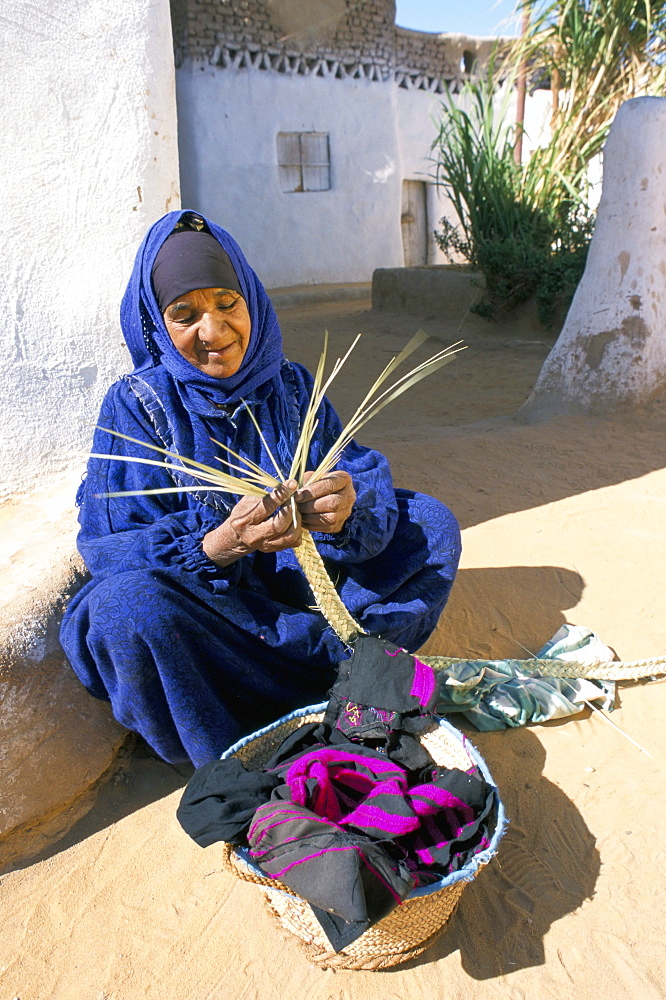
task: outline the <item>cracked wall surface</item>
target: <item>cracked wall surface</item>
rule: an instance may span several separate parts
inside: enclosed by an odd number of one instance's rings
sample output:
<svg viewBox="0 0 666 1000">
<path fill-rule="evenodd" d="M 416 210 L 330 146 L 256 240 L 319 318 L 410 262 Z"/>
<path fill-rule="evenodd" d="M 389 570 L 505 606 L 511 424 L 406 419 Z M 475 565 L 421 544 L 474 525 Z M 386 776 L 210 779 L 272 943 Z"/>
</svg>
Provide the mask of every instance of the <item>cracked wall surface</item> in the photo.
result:
<svg viewBox="0 0 666 1000">
<path fill-rule="evenodd" d="M 585 273 L 578 287 L 562 331 L 543 368 L 526 411 L 557 409 L 601 410 L 619 403 L 637 404 L 644 402 L 666 382 L 666 142 L 666 98 L 647 97 L 629 100 L 620 109 L 613 124 L 604 151 L 604 174 L 602 195 Z"/>
<path fill-rule="evenodd" d="M 132 0 L 131 4 L 74 0 L 36 5 L 25 0 L 5 0 L 0 26 L 1 49 L 14 57 L 3 59 L 0 69 L 3 97 L 2 183 L 0 205 L 4 234 L 0 249 L 1 288 L 0 369 L 4 392 L 0 404 L 3 433 L 0 439 L 0 495 L 29 490 L 33 484 L 84 458 L 102 397 L 109 383 L 132 366 L 119 329 L 118 308 L 135 252 L 148 224 L 169 208 L 179 207 L 174 71 L 168 0 Z"/>
</svg>

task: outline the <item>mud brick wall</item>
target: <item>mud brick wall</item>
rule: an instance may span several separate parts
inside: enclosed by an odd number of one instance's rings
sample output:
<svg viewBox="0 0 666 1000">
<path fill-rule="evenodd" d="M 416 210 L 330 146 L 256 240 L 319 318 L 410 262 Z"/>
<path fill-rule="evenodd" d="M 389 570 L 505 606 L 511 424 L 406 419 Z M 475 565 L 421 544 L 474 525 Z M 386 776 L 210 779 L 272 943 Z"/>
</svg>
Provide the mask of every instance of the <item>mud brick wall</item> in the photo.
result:
<svg viewBox="0 0 666 1000">
<path fill-rule="evenodd" d="M 298 2 L 269 4 L 261 0 L 172 0 L 171 4 L 175 47 L 178 64 L 186 58 L 210 60 L 220 48 L 245 50 L 251 53 L 262 51 L 274 58 L 281 56 L 296 58 L 305 54 L 311 58 L 327 59 L 347 63 L 370 62 L 388 75 L 392 64 L 394 37 L 395 0 L 344 0 L 329 4 L 330 16 L 323 4 L 320 8 L 320 21 L 310 29 L 295 32 L 288 29 L 298 20 Z M 301 7 L 307 9 L 307 4 L 302 2 Z"/>
<path fill-rule="evenodd" d="M 249 68 L 299 74 L 384 80 L 392 78 L 402 87 L 442 91 L 442 79 L 454 85 L 487 59 L 493 42 L 458 36 L 447 37 L 395 27 L 395 0 L 259 0 L 171 0 L 176 66 L 181 65 L 185 59 L 200 60 L 224 67 Z M 318 20 L 310 24 L 313 13 Z"/>
</svg>

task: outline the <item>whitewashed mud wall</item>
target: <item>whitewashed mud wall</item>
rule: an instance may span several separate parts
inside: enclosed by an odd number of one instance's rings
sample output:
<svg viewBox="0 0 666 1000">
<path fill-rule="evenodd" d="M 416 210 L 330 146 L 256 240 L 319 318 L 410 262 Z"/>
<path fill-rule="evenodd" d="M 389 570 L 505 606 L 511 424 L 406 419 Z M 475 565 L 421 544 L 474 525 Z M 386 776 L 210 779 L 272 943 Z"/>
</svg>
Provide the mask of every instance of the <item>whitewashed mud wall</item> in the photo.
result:
<svg viewBox="0 0 666 1000">
<path fill-rule="evenodd" d="M 395 89 L 393 82 L 344 80 L 243 69 L 223 68 L 189 62 L 177 71 L 180 155 L 183 206 L 200 210 L 233 233 L 267 287 L 317 283 L 369 281 L 374 267 L 401 265 L 400 203 L 402 175 L 396 126 Z M 318 131 L 330 134 L 331 190 L 313 192 L 285 193 L 280 190 L 275 135 L 282 131 Z"/>
<path fill-rule="evenodd" d="M 269 287 L 295 284 L 369 281 L 375 268 L 401 266 L 404 260 L 401 227 L 403 180 L 427 182 L 429 263 L 445 262 L 431 235 L 448 204 L 434 189 L 429 151 L 437 131 L 430 114 L 436 113 L 445 80 L 456 89 L 467 79 L 474 60 L 485 63 L 496 40 L 417 32 L 395 26 L 395 0 L 239 0 L 234 4 L 211 0 L 171 0 L 176 55 L 181 173 L 183 203 L 209 214 L 232 231 Z M 320 131 L 330 135 L 331 191 L 286 193 L 280 190 L 276 149 L 277 132 Z"/>
<path fill-rule="evenodd" d="M 375 268 L 400 267 L 404 261 L 400 221 L 403 180 L 421 181 L 427 185 L 428 264 L 447 263 L 432 234 L 444 215 L 457 222 L 451 203 L 436 186 L 431 148 L 442 108 L 442 95 L 413 86 L 400 86 L 393 71 L 384 81 L 277 72 L 265 68 L 222 66 L 199 60 L 186 60 L 176 72 L 180 159 L 183 206 L 199 210 L 227 228 L 239 242 L 268 288 L 304 284 L 370 281 Z M 331 190 L 319 192 L 286 193 L 280 190 L 276 142 L 277 132 L 317 131 L 330 134 Z M 527 102 L 529 132 L 540 138 L 548 102 L 541 92 Z"/>
<path fill-rule="evenodd" d="M 596 226 L 585 270 L 560 335 L 544 365 L 531 398 L 526 405 L 526 414 L 552 410 L 598 410 L 621 403 L 644 403 L 666 381 L 666 98 L 647 97 L 630 100 L 621 107 L 612 126 L 604 151 L 603 185 Z"/>
<path fill-rule="evenodd" d="M 416 89 L 396 88 L 398 153 L 397 158 L 402 179 L 426 183 L 426 204 L 428 235 L 427 244 L 427 264 L 447 264 L 447 258 L 439 248 L 434 238 L 434 230 L 438 228 L 441 219 L 445 216 L 455 223 L 457 218 L 449 200 L 435 184 L 435 164 L 432 158 L 431 146 L 437 134 L 436 122 L 442 115 L 442 96 Z M 385 205 L 385 210 L 395 215 L 400 213 L 400 204 Z M 381 263 L 380 267 L 403 266 L 402 251 L 397 265 Z"/>
<path fill-rule="evenodd" d="M 431 234 L 444 214 L 456 221 L 448 199 L 435 187 L 431 145 L 437 134 L 436 120 L 441 113 L 441 97 L 427 90 L 399 88 L 393 79 L 374 81 L 278 73 L 251 68 L 235 69 L 188 61 L 177 72 L 180 161 L 183 206 L 201 211 L 228 229 L 241 245 L 267 287 L 322 283 L 370 281 L 375 268 L 403 266 L 403 249 L 400 222 L 403 179 L 427 183 L 428 264 L 447 263 Z M 278 131 L 318 131 L 330 134 L 331 190 L 318 192 L 285 193 L 280 190 L 276 145 Z M 540 130 L 544 114 L 540 101 L 534 101 L 534 116 Z"/>
<path fill-rule="evenodd" d="M 109 383 L 130 364 L 119 330 L 118 307 L 134 254 L 148 224 L 167 210 L 179 207 L 174 69 L 168 0 L 57 0 L 35 3 L 24 0 L 5 0 L 0 24 L 2 111 L 0 210 L 3 235 L 0 244 L 0 338 L 0 478 L 4 491 L 28 490 L 38 477 L 43 480 L 83 461 L 101 397 Z"/>
</svg>

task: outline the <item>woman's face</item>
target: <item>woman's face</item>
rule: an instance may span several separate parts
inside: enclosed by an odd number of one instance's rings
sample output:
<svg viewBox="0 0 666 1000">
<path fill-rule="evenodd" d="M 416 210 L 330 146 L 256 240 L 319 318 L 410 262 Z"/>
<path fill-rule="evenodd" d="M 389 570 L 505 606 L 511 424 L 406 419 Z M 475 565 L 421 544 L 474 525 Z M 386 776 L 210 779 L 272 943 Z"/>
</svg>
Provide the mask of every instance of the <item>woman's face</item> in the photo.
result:
<svg viewBox="0 0 666 1000">
<path fill-rule="evenodd" d="M 245 300 L 238 292 L 219 288 L 205 288 L 192 291 L 180 296 L 168 305 L 163 314 L 167 330 L 175 347 L 181 355 L 198 369 L 213 377 L 223 379 L 234 375 L 240 367 L 250 339 L 251 321 Z"/>
</svg>

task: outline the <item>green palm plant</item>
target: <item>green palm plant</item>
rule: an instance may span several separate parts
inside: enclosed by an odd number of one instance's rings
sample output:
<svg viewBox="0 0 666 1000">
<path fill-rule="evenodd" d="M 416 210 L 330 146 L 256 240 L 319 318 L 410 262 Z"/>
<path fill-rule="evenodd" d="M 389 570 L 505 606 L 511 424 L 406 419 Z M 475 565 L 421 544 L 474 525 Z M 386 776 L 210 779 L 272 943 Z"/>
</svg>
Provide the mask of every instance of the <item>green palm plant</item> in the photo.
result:
<svg viewBox="0 0 666 1000">
<path fill-rule="evenodd" d="M 498 48 L 483 77 L 466 85 L 458 99 L 447 92 L 434 145 L 435 179 L 450 199 L 458 219 L 458 227 L 444 219 L 435 237 L 447 255 L 459 254 L 484 273 L 487 294 L 472 308 L 495 319 L 535 293 L 542 321 L 551 322 L 557 299 L 567 305 L 583 272 L 594 218 L 588 207 L 588 164 L 601 150 L 618 107 L 630 97 L 666 92 L 666 8 L 661 0 L 555 0 L 544 5 L 542 0 L 522 0 L 518 8 L 529 15 L 527 32 L 507 48 Z M 522 163 L 516 163 L 514 153 L 521 126 L 509 120 L 509 100 L 519 75 L 526 65 L 534 83 L 549 77 L 554 96 L 550 139 Z"/>
<path fill-rule="evenodd" d="M 553 0 L 545 5 L 537 0 L 522 0 L 518 7 L 529 16 L 529 29 L 509 49 L 507 57 L 512 66 L 528 65 L 550 78 L 553 95 L 552 134 L 549 145 L 536 153 L 536 161 L 549 157 L 548 166 L 579 188 L 590 161 L 602 148 L 614 117 L 622 103 L 634 97 L 649 95 L 662 96 L 666 91 L 666 7 L 662 0 Z"/>
<path fill-rule="evenodd" d="M 434 148 L 435 180 L 448 196 L 458 218 L 458 227 L 444 218 L 434 237 L 451 260 L 455 252 L 484 273 L 486 294 L 473 307 L 475 312 L 497 319 L 536 292 L 543 321 L 549 322 L 555 297 L 566 283 L 567 266 L 577 260 L 573 288 L 585 262 L 578 259 L 588 244 L 589 228 L 579 178 L 569 178 L 557 168 L 557 147 L 551 146 L 524 164 L 516 164 L 514 153 L 518 128 L 507 120 L 517 70 L 509 68 L 501 85 L 495 64 L 491 62 L 485 77 L 467 84 L 458 98 L 447 92 Z"/>
</svg>

